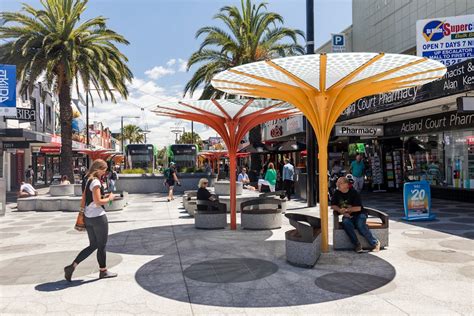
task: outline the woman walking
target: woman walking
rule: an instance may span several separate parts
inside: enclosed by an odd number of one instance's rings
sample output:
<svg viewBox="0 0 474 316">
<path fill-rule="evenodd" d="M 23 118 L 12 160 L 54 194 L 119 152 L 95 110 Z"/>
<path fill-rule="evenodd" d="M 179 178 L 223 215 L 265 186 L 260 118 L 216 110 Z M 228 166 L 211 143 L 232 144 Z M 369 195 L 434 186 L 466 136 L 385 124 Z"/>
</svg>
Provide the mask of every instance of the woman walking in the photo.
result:
<svg viewBox="0 0 474 316">
<path fill-rule="evenodd" d="M 110 193 L 107 197 L 103 197 L 103 188 L 100 179 L 105 173 L 107 169 L 107 163 L 101 159 L 97 159 L 92 164 L 84 180 L 87 181 L 85 187 L 85 202 L 84 219 L 90 244 L 87 248 L 83 249 L 74 260 L 71 265 L 66 266 L 64 269 L 66 281 L 70 281 L 73 273 L 78 264 L 84 260 L 97 249 L 97 258 L 99 265 L 99 279 L 116 277 L 118 275 L 107 270 L 106 265 L 106 246 L 108 235 L 108 222 L 105 210 L 104 205 L 108 203 L 114 199 L 114 194 Z"/>
</svg>

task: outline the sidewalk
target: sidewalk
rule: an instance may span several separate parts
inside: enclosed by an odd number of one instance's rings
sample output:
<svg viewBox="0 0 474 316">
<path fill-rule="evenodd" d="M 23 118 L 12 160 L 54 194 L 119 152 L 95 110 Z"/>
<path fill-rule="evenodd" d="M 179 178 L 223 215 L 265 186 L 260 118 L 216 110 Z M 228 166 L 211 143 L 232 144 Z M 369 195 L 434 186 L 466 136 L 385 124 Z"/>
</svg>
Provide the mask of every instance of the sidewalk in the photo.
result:
<svg viewBox="0 0 474 316">
<path fill-rule="evenodd" d="M 363 196 L 365 205 L 379 208 L 390 214 L 390 246 L 381 252 L 359 254 L 349 251 L 331 251 L 322 255 L 315 267 L 309 270 L 290 266 L 285 260 L 284 231 L 291 229 L 285 217 L 282 229 L 267 231 L 196 230 L 193 221 L 181 207 L 180 197 L 168 204 L 164 195 L 130 195 L 130 205 L 122 211 L 108 214 L 110 226 L 107 258 L 109 268 L 120 275 L 116 279 L 99 280 L 95 254 L 83 262 L 75 272 L 72 284 L 64 281 L 62 270 L 88 242 L 86 234 L 72 230 L 76 214 L 63 212 L 16 212 L 16 203 L 8 203 L 6 216 L 0 219 L 0 314 L 57 314 L 160 315 L 213 315 L 232 314 L 249 315 L 270 314 L 275 315 L 354 314 L 395 315 L 418 314 L 443 315 L 473 315 L 474 243 L 474 205 L 433 199 L 433 206 L 439 218 L 436 222 L 408 223 L 399 220 L 403 216 L 401 195 L 382 193 Z M 308 213 L 317 216 L 317 208 L 308 209 L 302 201 L 291 201 L 287 212 Z"/>
</svg>

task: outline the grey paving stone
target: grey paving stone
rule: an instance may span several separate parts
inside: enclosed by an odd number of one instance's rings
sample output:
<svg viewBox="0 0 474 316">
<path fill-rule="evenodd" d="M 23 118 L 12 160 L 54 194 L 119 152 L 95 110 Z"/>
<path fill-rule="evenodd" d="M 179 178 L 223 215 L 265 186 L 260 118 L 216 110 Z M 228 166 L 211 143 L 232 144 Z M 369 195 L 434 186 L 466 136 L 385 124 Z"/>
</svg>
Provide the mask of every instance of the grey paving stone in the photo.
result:
<svg viewBox="0 0 474 316">
<path fill-rule="evenodd" d="M 422 239 L 439 239 L 448 238 L 450 237 L 445 234 L 444 234 L 434 231 L 417 229 L 419 230 L 412 230 L 404 231 L 402 234 L 406 236 L 411 238 Z"/>
<path fill-rule="evenodd" d="M 427 261 L 445 263 L 465 263 L 474 260 L 474 257 L 470 255 L 454 251 L 455 250 L 432 250 L 428 249 L 426 250 L 412 250 L 407 252 L 407 255 L 413 258 L 422 260 Z"/>
<path fill-rule="evenodd" d="M 47 245 L 45 244 L 15 244 L 17 245 L 12 245 L 8 246 L 0 247 L 0 253 L 4 255 L 7 254 L 15 253 L 28 252 L 32 250 L 35 250 L 43 248 Z"/>
<path fill-rule="evenodd" d="M 474 227 L 473 225 L 460 224 L 448 223 L 437 223 L 433 224 L 429 224 L 426 226 L 432 229 L 443 231 L 462 230 L 466 230 L 473 229 Z"/>
<path fill-rule="evenodd" d="M 464 266 L 459 269 L 459 273 L 462 275 L 472 279 L 474 279 L 474 265 L 470 265 L 468 266 Z"/>
<path fill-rule="evenodd" d="M 0 228 L 0 232 L 11 232 L 24 231 L 29 230 L 35 227 L 31 226 L 11 226 L 13 227 Z"/>
<path fill-rule="evenodd" d="M 18 233 L 6 233 L 0 232 L 0 240 L 3 240 L 8 238 L 12 238 L 21 235 Z"/>
<path fill-rule="evenodd" d="M 453 218 L 449 220 L 452 222 L 468 224 L 474 224 L 474 218 L 470 217 L 462 217 L 460 218 Z"/>
<path fill-rule="evenodd" d="M 471 231 L 463 233 L 463 236 L 467 238 L 474 239 L 474 231 Z"/>
<path fill-rule="evenodd" d="M 52 252 L 14 258 L 0 261 L 0 285 L 31 284 L 46 283 L 54 281 L 65 281 L 63 268 L 72 262 L 79 252 L 79 251 L 68 251 Z M 76 279 L 94 273 L 98 274 L 98 265 L 95 255 L 91 255 L 84 261 L 80 264 L 74 273 L 73 278 Z M 107 264 L 109 268 L 117 265 L 122 261 L 122 256 L 115 254 L 108 254 L 107 259 Z"/>
<path fill-rule="evenodd" d="M 373 290 L 388 284 L 391 280 L 384 277 L 363 273 L 339 272 L 341 273 L 330 273 L 316 279 L 315 284 L 324 290 L 336 293 L 350 295 L 359 295 Z"/>
<path fill-rule="evenodd" d="M 70 229 L 70 227 L 62 226 L 56 226 L 52 227 L 48 227 L 33 229 L 28 232 L 33 233 L 39 233 L 43 234 L 58 232 L 66 231 Z"/>
<path fill-rule="evenodd" d="M 459 239 L 455 240 L 445 240 L 438 243 L 443 247 L 449 248 L 457 250 L 471 251 L 472 253 L 474 250 L 474 242 L 473 240 L 465 239 Z"/>
</svg>

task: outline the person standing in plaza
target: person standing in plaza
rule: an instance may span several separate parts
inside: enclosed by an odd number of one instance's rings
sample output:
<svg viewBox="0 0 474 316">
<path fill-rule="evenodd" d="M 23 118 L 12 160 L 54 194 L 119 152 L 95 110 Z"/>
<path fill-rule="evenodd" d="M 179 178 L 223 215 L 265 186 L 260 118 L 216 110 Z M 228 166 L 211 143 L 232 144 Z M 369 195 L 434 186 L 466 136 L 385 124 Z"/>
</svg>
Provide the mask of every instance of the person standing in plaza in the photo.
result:
<svg viewBox="0 0 474 316">
<path fill-rule="evenodd" d="M 66 281 L 71 281 L 72 275 L 75 269 L 78 265 L 97 249 L 97 258 L 99 265 L 99 279 L 116 277 L 118 275 L 107 270 L 106 261 L 106 247 L 108 236 L 108 222 L 105 210 L 104 205 L 110 202 L 114 199 L 114 194 L 110 193 L 107 197 L 103 197 L 104 193 L 103 187 L 99 179 L 104 175 L 108 167 L 106 162 L 101 159 L 97 159 L 92 164 L 86 176 L 87 181 L 85 187 L 85 201 L 84 220 L 89 240 L 89 246 L 83 249 L 74 260 L 71 265 L 64 267 L 65 277 Z"/>
<path fill-rule="evenodd" d="M 361 200 L 360 195 L 356 190 L 349 187 L 350 180 L 345 177 L 340 177 L 337 181 L 337 189 L 333 195 L 331 201 L 331 208 L 343 216 L 342 221 L 342 225 L 351 242 L 354 246 L 354 250 L 358 253 L 364 252 L 355 232 L 356 228 L 364 238 L 366 238 L 371 247 L 373 252 L 379 252 L 381 244 L 373 235 L 366 224 L 367 217 L 367 213 L 364 209 Z"/>
<path fill-rule="evenodd" d="M 267 182 L 270 188 L 270 191 L 273 192 L 275 191 L 276 182 L 277 178 L 277 173 L 275 169 L 274 165 L 271 161 L 268 165 L 267 171 L 266 171 L 265 175 L 265 179 Z"/>
<path fill-rule="evenodd" d="M 294 168 L 292 164 L 290 164 L 290 160 L 287 158 L 284 159 L 285 164 L 283 167 L 283 173 L 282 177 L 285 191 L 286 191 L 287 199 L 290 200 L 291 198 L 291 194 L 293 189 L 294 179 Z"/>
<path fill-rule="evenodd" d="M 168 188 L 168 195 L 167 200 L 168 202 L 175 199 L 174 198 L 173 192 L 175 184 L 180 185 L 179 179 L 178 179 L 176 170 L 176 166 L 174 162 L 171 162 L 169 168 L 165 170 L 165 184 Z"/>
<path fill-rule="evenodd" d="M 25 173 L 25 182 L 29 184 L 32 184 L 33 176 L 34 170 L 33 172 L 32 165 L 29 165 Z"/>
<path fill-rule="evenodd" d="M 361 153 L 356 155 L 356 159 L 352 162 L 350 167 L 350 171 L 354 179 L 354 189 L 359 193 L 363 190 L 364 181 L 365 165 L 363 161 L 362 162 L 362 157 Z"/>
<path fill-rule="evenodd" d="M 113 166 L 108 176 L 108 180 L 109 184 L 108 186 L 109 192 L 113 192 L 116 191 L 116 182 L 118 179 L 118 174 L 114 167 Z"/>
</svg>

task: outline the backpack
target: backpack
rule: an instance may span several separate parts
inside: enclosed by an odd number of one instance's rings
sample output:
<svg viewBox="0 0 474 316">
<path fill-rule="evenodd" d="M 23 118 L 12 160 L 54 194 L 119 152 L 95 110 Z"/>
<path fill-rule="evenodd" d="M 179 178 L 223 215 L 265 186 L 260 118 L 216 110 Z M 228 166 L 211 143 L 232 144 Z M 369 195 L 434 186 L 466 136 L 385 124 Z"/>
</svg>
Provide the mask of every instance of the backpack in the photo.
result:
<svg viewBox="0 0 474 316">
<path fill-rule="evenodd" d="M 32 176 L 32 170 L 30 169 L 29 168 L 26 172 L 26 177 L 29 178 Z"/>
<path fill-rule="evenodd" d="M 165 169 L 164 174 L 165 178 L 169 178 L 171 173 L 171 172 L 170 168 L 166 168 L 168 169 Z"/>
</svg>

